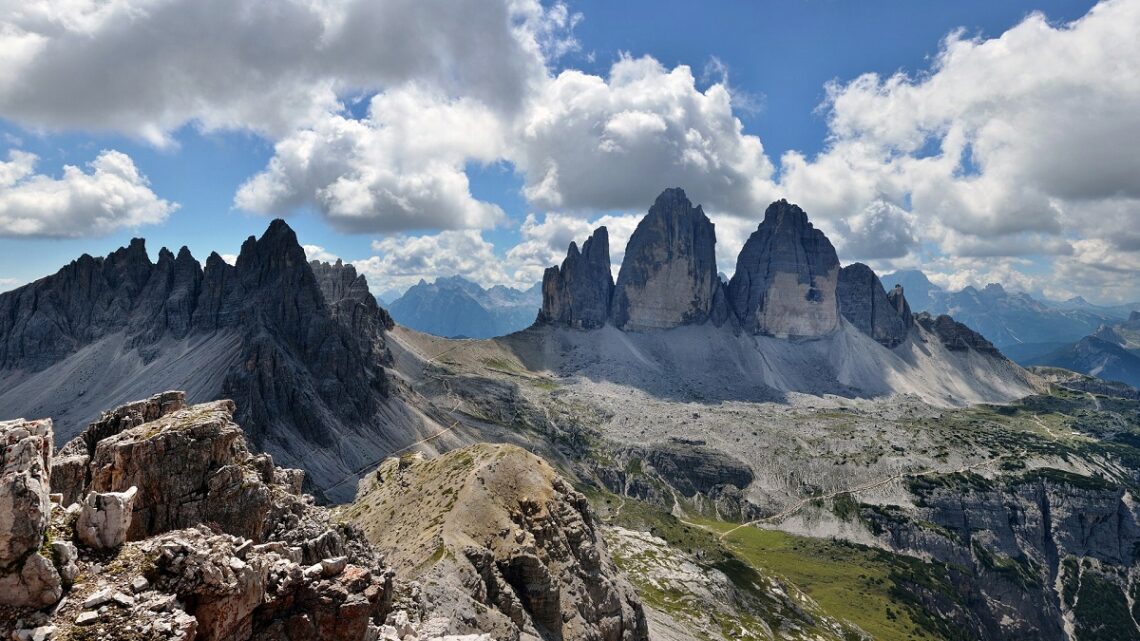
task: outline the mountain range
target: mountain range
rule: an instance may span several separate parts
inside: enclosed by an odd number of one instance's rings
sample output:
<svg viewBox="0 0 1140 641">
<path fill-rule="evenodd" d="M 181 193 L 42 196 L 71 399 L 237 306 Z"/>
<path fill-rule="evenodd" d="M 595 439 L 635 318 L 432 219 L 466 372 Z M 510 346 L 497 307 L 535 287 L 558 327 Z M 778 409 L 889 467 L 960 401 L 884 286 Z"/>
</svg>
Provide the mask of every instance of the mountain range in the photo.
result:
<svg viewBox="0 0 1140 641">
<path fill-rule="evenodd" d="M 732 279 L 718 275 L 715 226 L 681 189 L 667 189 L 656 199 L 631 236 L 616 280 L 609 269 L 609 231 L 600 227 L 544 273 L 535 321 L 523 330 L 491 339 L 452 340 L 403 326 L 378 305 L 367 283 L 349 264 L 308 262 L 294 232 L 281 220 L 244 244 L 235 264 L 162 250 L 152 262 L 141 239 L 103 258 L 83 256 L 55 274 L 0 296 L 0 416 L 44 418 L 0 423 L 0 504 L 17 506 L 0 517 L 0 598 L 2 634 L 35 634 L 10 625 L 55 626 L 70 638 L 131 638 L 142 624 L 178 639 L 447 639 L 452 638 L 616 641 L 761 638 L 898 640 L 1135 638 L 1131 604 L 1140 592 L 1140 510 L 1131 492 L 1140 476 L 1140 406 L 1127 390 L 1053 369 L 1029 372 L 1007 359 L 987 337 L 951 316 L 920 309 L 906 284 L 885 283 L 865 264 L 842 265 L 830 241 L 797 205 L 780 200 L 769 205 L 738 256 Z M 1097 333 L 1127 351 L 1136 338 L 1130 320 Z"/>
<path fill-rule="evenodd" d="M 432 284 L 422 280 L 386 305 L 388 310 L 394 320 L 402 325 L 420 331 L 450 338 L 488 338 L 505 335 L 523 329 L 533 323 L 541 303 L 541 291 L 539 283 L 524 291 L 499 285 L 486 289 L 475 283 L 460 276 L 437 278 Z"/>
<path fill-rule="evenodd" d="M 1102 325 L 1093 333 L 1075 342 L 1048 353 L 1033 358 L 1030 364 L 1059 367 L 1111 381 L 1119 381 L 1140 389 L 1140 312 L 1133 311 L 1129 319 L 1119 323 Z"/>
<path fill-rule="evenodd" d="M 919 270 L 907 270 L 884 275 L 884 283 L 903 285 L 913 308 L 918 311 L 928 311 L 933 314 L 947 314 L 986 336 L 1008 357 L 1023 365 L 1038 364 L 1044 355 L 1066 346 L 1094 332 L 1102 325 L 1125 321 L 1133 310 L 1140 309 L 1140 303 L 1112 306 L 1092 305 L 1079 296 L 1065 301 L 1053 301 L 1037 298 L 1025 292 L 1011 291 L 994 282 L 980 289 L 970 286 L 958 291 L 947 291 L 934 284 Z"/>
</svg>

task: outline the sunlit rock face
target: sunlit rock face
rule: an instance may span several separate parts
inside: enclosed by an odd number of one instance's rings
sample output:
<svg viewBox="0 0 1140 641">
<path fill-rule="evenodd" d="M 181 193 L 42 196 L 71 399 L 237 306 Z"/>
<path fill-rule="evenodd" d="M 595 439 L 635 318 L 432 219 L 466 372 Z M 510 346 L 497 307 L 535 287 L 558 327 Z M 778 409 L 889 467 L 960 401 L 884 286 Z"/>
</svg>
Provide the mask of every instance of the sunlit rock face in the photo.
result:
<svg viewBox="0 0 1140 641">
<path fill-rule="evenodd" d="M 618 328 L 626 330 L 659 329 L 710 322 L 720 326 L 728 319 L 729 313 L 724 287 L 717 274 L 715 258 L 715 227 L 699 206 L 694 207 L 680 188 L 665 189 L 638 225 L 628 244 L 616 285 L 612 304 L 611 321 Z"/>
<path fill-rule="evenodd" d="M 796 205 L 780 200 L 769 206 L 761 223 L 745 244 L 738 258 L 737 267 L 728 287 L 730 301 L 743 329 L 748 332 L 783 337 L 813 337 L 827 334 L 838 329 L 840 317 L 836 293 L 840 264 L 833 246 L 823 233 L 812 226 L 805 212 Z"/>
</svg>

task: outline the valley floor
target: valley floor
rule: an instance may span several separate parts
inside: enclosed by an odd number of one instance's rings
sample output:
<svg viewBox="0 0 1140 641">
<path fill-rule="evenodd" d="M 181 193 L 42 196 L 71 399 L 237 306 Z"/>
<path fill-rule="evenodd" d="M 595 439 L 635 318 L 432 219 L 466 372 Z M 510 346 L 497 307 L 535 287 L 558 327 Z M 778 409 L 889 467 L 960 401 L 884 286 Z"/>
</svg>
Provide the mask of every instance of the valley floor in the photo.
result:
<svg viewBox="0 0 1140 641">
<path fill-rule="evenodd" d="M 492 341 L 449 341 L 398 328 L 391 336 L 396 365 L 405 387 L 456 417 L 456 439 L 513 443 L 545 457 L 585 489 L 606 525 L 606 541 L 649 609 L 658 638 L 1093 639 L 1140 638 L 1140 574 L 1135 553 L 1140 537 L 1134 488 L 1140 487 L 1140 403 L 1053 387 L 1010 404 L 931 402 L 930 397 L 903 393 L 864 399 L 855 394 L 779 392 L 752 385 L 754 398 L 737 392 L 718 399 L 682 371 L 661 368 L 652 354 L 616 373 L 596 365 L 597 354 L 569 348 L 573 368 L 543 358 L 519 335 Z M 1099 624 L 1073 592 L 1081 585 L 1096 585 L 1108 610 L 1095 615 L 1115 624 Z M 610 346 L 636 356 L 645 344 Z M 732 364 L 721 368 L 725 377 L 736 376 Z"/>
</svg>

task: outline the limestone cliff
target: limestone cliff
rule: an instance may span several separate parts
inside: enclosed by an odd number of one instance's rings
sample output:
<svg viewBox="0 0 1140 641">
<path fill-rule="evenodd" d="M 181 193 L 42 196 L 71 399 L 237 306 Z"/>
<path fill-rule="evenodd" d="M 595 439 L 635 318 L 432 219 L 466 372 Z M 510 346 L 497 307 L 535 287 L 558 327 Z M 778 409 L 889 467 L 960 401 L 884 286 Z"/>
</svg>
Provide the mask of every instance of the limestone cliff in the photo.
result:
<svg viewBox="0 0 1140 641">
<path fill-rule="evenodd" d="M 814 337 L 832 332 L 839 327 L 839 311 L 836 295 L 839 270 L 839 262 L 834 249 L 824 234 L 811 225 L 805 212 L 796 205 L 780 200 L 767 207 L 764 219 L 745 244 L 738 258 L 736 270 L 729 284 L 729 298 L 742 327 L 748 332 L 783 337 Z"/>
<path fill-rule="evenodd" d="M 680 188 L 664 190 L 638 225 L 628 243 L 613 295 L 611 318 L 614 325 L 625 330 L 659 329 L 710 322 L 719 326 L 726 322 L 729 313 L 723 285 L 718 277 L 715 259 L 715 235 L 714 226 L 699 206 L 694 207 Z"/>
<path fill-rule="evenodd" d="M 290 639 L 348 641 L 411 638 L 412 626 L 401 632 L 388 623 L 396 587 L 377 556 L 358 530 L 331 520 L 328 510 L 314 506 L 312 497 L 300 494 L 300 472 L 275 467 L 270 457 L 250 454 L 241 431 L 231 420 L 234 408 L 230 400 L 188 407 L 181 392 L 171 392 L 112 411 L 69 446 L 74 455 L 94 451 L 81 465 L 81 474 L 52 475 L 58 469 L 75 468 L 74 460 L 52 465 L 51 420 L 0 422 L 0 443 L 5 443 L 0 501 L 14 509 L 0 511 L 0 516 L 0 604 L 0 633 L 4 638 L 215 641 Z M 81 499 L 65 506 L 49 485 Z"/>
<path fill-rule="evenodd" d="M 894 347 L 904 340 L 913 322 L 908 308 L 904 310 L 906 303 L 899 286 L 892 291 L 895 295 L 894 299 L 885 291 L 879 279 L 869 267 L 861 263 L 856 263 L 840 269 L 836 294 L 841 314 L 858 329 L 888 347 Z"/>
<path fill-rule="evenodd" d="M 560 268 L 556 266 L 545 269 L 542 285 L 542 307 L 538 318 L 539 322 L 565 325 L 578 328 L 589 329 L 603 326 L 609 318 L 614 286 L 610 265 L 607 227 L 601 226 L 584 243 L 580 252 L 575 242 L 571 242 L 566 257 Z"/>
</svg>

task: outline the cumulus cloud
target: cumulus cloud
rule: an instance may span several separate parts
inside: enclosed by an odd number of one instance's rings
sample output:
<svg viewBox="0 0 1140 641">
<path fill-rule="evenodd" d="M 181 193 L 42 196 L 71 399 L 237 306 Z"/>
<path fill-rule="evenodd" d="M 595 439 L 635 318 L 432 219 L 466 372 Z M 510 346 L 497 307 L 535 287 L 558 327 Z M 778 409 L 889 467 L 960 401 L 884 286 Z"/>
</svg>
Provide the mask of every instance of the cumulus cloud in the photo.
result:
<svg viewBox="0 0 1140 641">
<path fill-rule="evenodd" d="M 414 86 L 377 95 L 371 101 L 367 117 L 358 120 L 332 113 L 310 128 L 296 132 L 278 142 L 268 167 L 241 186 L 234 200 L 238 208 L 275 215 L 314 204 L 336 228 L 351 232 L 380 232 L 427 228 L 445 229 L 490 227 L 505 217 L 499 206 L 473 198 L 464 168 L 467 161 L 494 161 L 505 145 L 499 119 L 481 103 L 467 99 L 447 101 Z"/>
<path fill-rule="evenodd" d="M 328 251 L 322 246 L 308 244 L 302 246 L 308 260 L 311 261 L 317 261 L 329 263 L 335 263 L 340 257 Z"/>
<path fill-rule="evenodd" d="M 517 145 L 510 157 L 525 177 L 524 194 L 537 207 L 566 211 L 641 210 L 665 187 L 684 186 L 690 197 L 712 210 L 745 216 L 757 216 L 774 195 L 770 179 L 774 170 L 757 136 L 744 134 L 740 120 L 733 114 L 731 93 L 719 82 L 700 92 L 689 66 L 681 65 L 669 70 L 651 57 L 634 58 L 624 54 L 611 68 L 607 78 L 567 69 L 545 84 L 518 130 Z"/>
<path fill-rule="evenodd" d="M 304 0 L 0 1 L 0 117 L 32 129 L 95 129 L 127 133 L 166 146 L 181 126 L 252 131 L 274 144 L 268 166 L 244 183 L 233 200 L 243 210 L 277 214 L 313 207 L 340 230 L 358 233 L 440 232 L 398 237 L 424 252 L 462 250 L 501 257 L 485 265 L 447 265 L 385 245 L 374 272 L 404 282 L 437 267 L 442 273 L 484 274 L 487 283 L 516 283 L 561 260 L 570 238 L 584 239 L 603 214 L 609 214 L 615 263 L 625 245 L 618 235 L 637 218 L 611 212 L 642 212 L 664 187 L 682 186 L 718 225 L 718 263 L 726 273 L 769 202 L 782 196 L 799 203 L 832 238 L 845 262 L 863 260 L 886 265 L 929 261 L 948 282 L 1007 275 L 1012 280 L 1065 276 L 1112 296 L 1140 295 L 1140 285 L 1118 285 L 1140 251 L 1140 158 L 1126 141 L 1140 138 L 1140 1 L 1104 0 L 1078 21 L 1058 25 L 1035 13 L 997 37 L 985 39 L 954 31 L 944 39 L 930 67 L 917 74 L 865 75 L 828 85 L 822 110 L 829 130 L 825 148 L 815 155 L 789 150 L 774 165 L 757 136 L 745 132 L 737 115 L 753 107 L 756 99 L 730 85 L 727 67 L 714 57 L 696 79 L 689 65 L 666 66 L 648 56 L 621 55 L 603 76 L 569 68 L 555 73 L 555 60 L 579 48 L 572 31 L 581 18 L 559 2 L 545 7 L 537 0 L 349 0 L 333 3 Z M 481 231 L 507 222 L 501 208 L 472 195 L 469 167 L 500 162 L 516 168 L 533 215 L 522 221 L 518 246 L 487 254 Z M 0 164 L 5 193 L 35 181 L 24 157 Z M 1024 258 L 1044 256 L 1054 267 L 1027 275 Z"/>
<path fill-rule="evenodd" d="M 481 232 L 473 230 L 456 230 L 421 236 L 396 235 L 373 241 L 371 248 L 379 254 L 366 259 L 351 261 L 354 266 L 367 277 L 370 287 L 376 291 L 392 289 L 405 289 L 423 279 L 431 281 L 437 277 L 460 275 L 489 286 L 496 284 L 512 284 L 510 276 L 495 255 L 493 245 L 482 237 Z"/>
<path fill-rule="evenodd" d="M 536 282 L 541 279 L 544 268 L 554 265 L 560 265 L 565 257 L 570 243 L 575 242 L 580 247 L 597 227 L 606 226 L 608 235 L 611 269 L 616 278 L 628 241 L 642 215 L 606 215 L 590 220 L 558 213 L 547 213 L 541 218 L 531 212 L 523 222 L 520 231 L 522 240 L 506 252 L 507 259 L 514 268 L 517 279 L 522 282 Z"/>
<path fill-rule="evenodd" d="M 130 157 L 118 151 L 104 150 L 84 169 L 71 165 L 64 165 L 60 179 L 35 173 L 37 155 L 12 149 L 7 162 L 0 161 L 0 236 L 21 237 L 76 237 L 105 234 L 120 229 L 162 222 L 178 205 L 159 198 L 150 189 L 146 178 L 138 171 Z"/>
<path fill-rule="evenodd" d="M 561 5 L 547 12 L 534 0 L 487 2 L 475 0 L 410 0 L 322 2 L 303 0 L 176 0 L 153 2 L 145 0 L 79 0 L 63 3 L 52 0 L 5 0 L 0 6 L 0 110 L 6 117 L 36 127 L 102 129 L 127 132 L 161 144 L 169 142 L 169 133 L 192 121 L 206 128 L 246 128 L 278 137 L 337 109 L 338 97 L 356 91 L 375 90 L 411 81 L 427 82 L 453 95 L 467 95 L 505 112 L 516 109 L 543 72 L 543 46 L 559 52 L 574 46 L 558 27 L 570 28 L 574 19 Z"/>
</svg>

